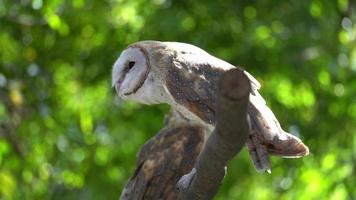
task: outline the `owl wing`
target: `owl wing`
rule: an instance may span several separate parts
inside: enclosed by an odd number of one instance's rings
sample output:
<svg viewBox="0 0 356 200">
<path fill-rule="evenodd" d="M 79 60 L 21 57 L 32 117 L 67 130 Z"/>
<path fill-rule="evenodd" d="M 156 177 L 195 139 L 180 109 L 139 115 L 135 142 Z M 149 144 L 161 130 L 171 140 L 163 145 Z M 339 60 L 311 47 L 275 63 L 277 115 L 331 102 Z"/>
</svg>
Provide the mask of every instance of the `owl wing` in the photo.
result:
<svg viewBox="0 0 356 200">
<path fill-rule="evenodd" d="M 166 87 L 169 93 L 173 97 L 174 101 L 183 106 L 191 112 L 197 116 L 206 123 L 211 124 L 215 124 L 215 113 L 214 109 L 215 105 L 215 97 L 218 87 L 217 83 L 219 78 L 224 71 L 224 70 L 217 68 L 213 68 L 210 64 L 192 65 L 188 65 L 184 63 L 178 62 L 174 62 L 174 66 L 169 68 L 167 77 L 166 82 Z"/>
<path fill-rule="evenodd" d="M 177 103 L 183 106 L 206 123 L 215 125 L 215 112 L 216 96 L 218 88 L 218 82 L 221 75 L 226 71 L 235 67 L 227 63 L 218 59 L 210 57 L 206 55 L 200 56 L 186 54 L 184 55 L 178 55 L 173 61 L 173 65 L 168 70 L 166 85 L 168 91 Z M 285 157 L 299 157 L 307 155 L 309 151 L 307 147 L 302 143 L 300 139 L 282 130 L 281 126 L 271 110 L 267 106 L 265 101 L 261 95 L 257 91 L 260 87 L 259 82 L 250 74 L 245 71 L 244 72 L 251 82 L 251 88 L 250 103 L 248 107 L 248 113 L 251 119 L 251 124 L 259 142 L 264 145 L 269 153 Z"/>
<path fill-rule="evenodd" d="M 160 130 L 156 135 L 145 143 L 140 150 L 137 156 L 137 162 L 135 172 L 126 185 L 121 195 L 121 200 L 138 199 L 163 199 L 172 200 L 177 199 L 178 192 L 175 186 L 181 176 L 185 175 L 193 168 L 195 161 L 201 150 L 204 142 L 204 137 L 203 128 L 198 126 L 193 126 L 185 122 L 171 112 L 166 118 L 165 127 Z M 174 123 L 178 121 L 180 123 Z"/>
<path fill-rule="evenodd" d="M 166 87 L 170 95 L 174 100 L 174 101 L 183 106 L 206 123 L 214 125 L 216 120 L 215 115 L 216 96 L 218 88 L 218 82 L 221 75 L 228 70 L 236 67 L 233 66 L 223 61 L 212 58 L 208 56 L 202 57 L 190 54 L 185 54 L 176 57 L 171 67 L 169 67 L 166 80 Z M 251 93 L 254 94 L 260 87 L 260 83 L 251 75 L 247 72 L 241 69 L 251 81 Z"/>
</svg>

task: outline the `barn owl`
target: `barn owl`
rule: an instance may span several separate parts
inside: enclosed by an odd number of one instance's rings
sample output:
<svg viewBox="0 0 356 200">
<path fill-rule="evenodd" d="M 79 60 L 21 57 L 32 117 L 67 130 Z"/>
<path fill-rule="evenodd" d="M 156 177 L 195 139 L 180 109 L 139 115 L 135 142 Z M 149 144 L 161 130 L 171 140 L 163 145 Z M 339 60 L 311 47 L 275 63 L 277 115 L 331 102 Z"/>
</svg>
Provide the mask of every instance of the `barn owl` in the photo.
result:
<svg viewBox="0 0 356 200">
<path fill-rule="evenodd" d="M 149 105 L 164 103 L 169 104 L 177 122 L 187 123 L 201 126 L 208 134 L 212 132 L 216 123 L 215 108 L 216 96 L 218 88 L 218 81 L 220 76 L 226 71 L 236 67 L 222 60 L 211 55 L 198 47 L 186 43 L 151 41 L 142 41 L 130 45 L 124 50 L 114 64 L 112 72 L 112 86 L 116 89 L 118 96 L 125 100 L 130 100 Z M 244 72 L 251 82 L 250 100 L 248 107 L 248 114 L 251 130 L 246 145 L 251 157 L 256 170 L 260 172 L 270 172 L 269 154 L 290 158 L 296 158 L 304 156 L 310 153 L 308 149 L 299 138 L 284 131 L 273 113 L 268 107 L 266 103 L 258 91 L 260 84 L 252 75 L 245 71 Z"/>
</svg>

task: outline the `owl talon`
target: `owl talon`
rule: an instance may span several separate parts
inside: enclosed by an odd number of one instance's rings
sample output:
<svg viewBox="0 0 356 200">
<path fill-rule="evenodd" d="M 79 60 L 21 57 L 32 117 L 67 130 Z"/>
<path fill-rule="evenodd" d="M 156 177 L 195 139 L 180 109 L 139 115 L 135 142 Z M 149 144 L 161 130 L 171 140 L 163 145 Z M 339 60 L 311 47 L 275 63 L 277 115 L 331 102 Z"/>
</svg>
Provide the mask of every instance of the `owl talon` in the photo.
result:
<svg viewBox="0 0 356 200">
<path fill-rule="evenodd" d="M 257 171 L 261 173 L 266 172 L 270 174 L 271 172 L 270 164 L 268 154 L 267 148 L 263 145 L 262 145 L 254 134 L 256 133 L 252 132 L 249 138 L 247 139 L 246 144 L 247 147 L 252 160 L 255 168 Z"/>
<path fill-rule="evenodd" d="M 271 169 L 270 168 L 265 171 L 269 174 L 271 174 Z"/>
<path fill-rule="evenodd" d="M 184 190 L 188 189 L 196 173 L 196 169 L 194 168 L 187 174 L 186 174 L 180 178 L 176 185 L 176 189 L 180 191 L 184 191 Z"/>
</svg>

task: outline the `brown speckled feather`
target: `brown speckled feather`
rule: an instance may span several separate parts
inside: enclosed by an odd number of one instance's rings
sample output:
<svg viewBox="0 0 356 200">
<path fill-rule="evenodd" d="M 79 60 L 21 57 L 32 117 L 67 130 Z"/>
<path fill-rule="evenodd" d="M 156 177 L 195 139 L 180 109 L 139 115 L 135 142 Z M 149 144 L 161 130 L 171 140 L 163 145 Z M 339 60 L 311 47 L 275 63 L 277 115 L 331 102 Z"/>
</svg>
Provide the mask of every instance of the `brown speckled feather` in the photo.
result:
<svg viewBox="0 0 356 200">
<path fill-rule="evenodd" d="M 174 63 L 180 67 L 173 67 L 169 68 L 168 72 L 168 76 L 166 82 L 167 87 L 170 93 L 178 103 L 186 107 L 188 110 L 196 115 L 205 122 L 211 124 L 215 124 L 215 113 L 214 109 L 215 105 L 215 97 L 217 89 L 217 81 L 220 76 L 224 71 L 221 69 L 216 68 L 212 68 L 208 63 L 203 66 L 190 66 L 183 63 L 176 62 Z"/>
<path fill-rule="evenodd" d="M 143 146 L 138 154 L 138 159 L 135 172 L 125 187 L 121 195 L 122 200 L 150 199 L 155 200 L 173 200 L 177 199 L 177 192 L 175 186 L 180 177 L 189 172 L 193 167 L 196 159 L 200 152 L 204 142 L 204 134 L 202 128 L 197 126 L 192 126 L 185 123 L 173 126 L 167 125 L 156 135 L 143 145 Z"/>
</svg>

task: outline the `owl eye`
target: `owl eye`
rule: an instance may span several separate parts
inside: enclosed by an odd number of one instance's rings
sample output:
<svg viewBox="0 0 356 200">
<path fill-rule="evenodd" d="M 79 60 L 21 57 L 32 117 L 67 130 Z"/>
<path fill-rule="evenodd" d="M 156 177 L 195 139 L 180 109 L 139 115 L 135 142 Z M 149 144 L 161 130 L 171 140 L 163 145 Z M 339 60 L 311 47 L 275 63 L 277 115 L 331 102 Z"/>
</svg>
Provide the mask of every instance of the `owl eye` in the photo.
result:
<svg viewBox="0 0 356 200">
<path fill-rule="evenodd" d="M 130 70 L 134 67 L 135 63 L 134 61 L 130 61 L 128 64 L 128 69 Z"/>
</svg>

